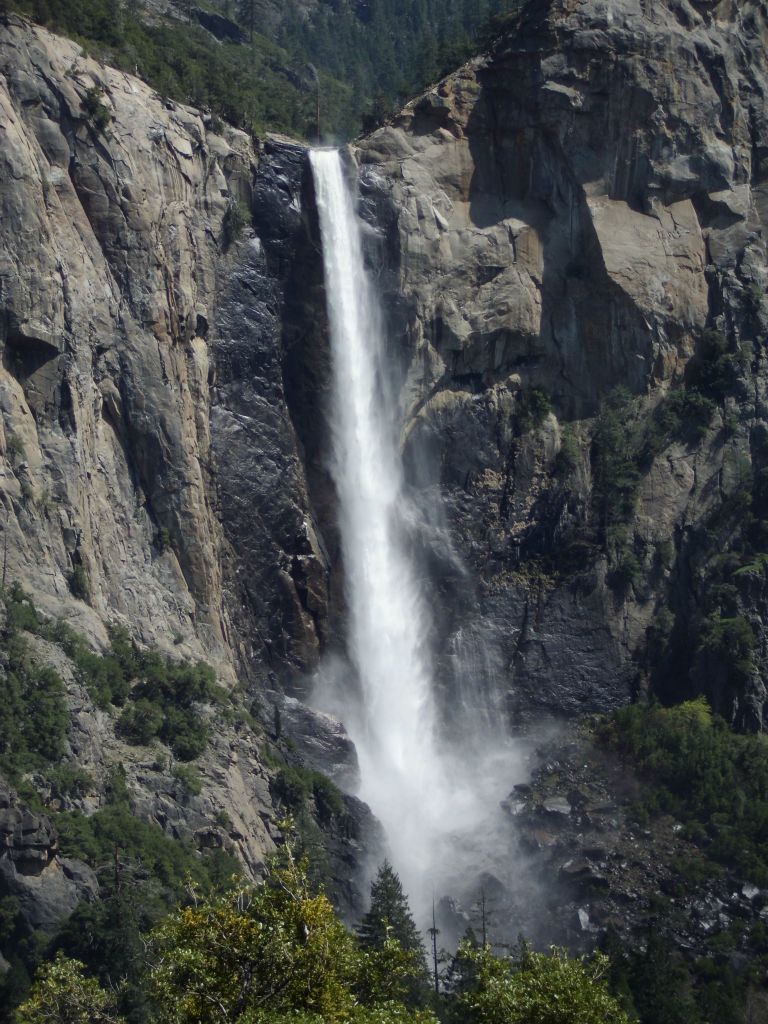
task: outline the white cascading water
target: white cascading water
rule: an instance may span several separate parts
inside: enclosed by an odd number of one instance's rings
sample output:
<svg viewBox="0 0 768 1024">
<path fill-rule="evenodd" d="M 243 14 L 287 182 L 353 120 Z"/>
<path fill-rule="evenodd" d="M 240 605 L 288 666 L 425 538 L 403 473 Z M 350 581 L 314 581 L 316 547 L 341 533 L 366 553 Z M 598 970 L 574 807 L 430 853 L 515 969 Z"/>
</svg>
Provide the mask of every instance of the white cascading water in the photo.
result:
<svg viewBox="0 0 768 1024">
<path fill-rule="evenodd" d="M 430 621 L 408 546 L 405 525 L 408 515 L 400 454 L 398 412 L 392 399 L 385 358 L 382 319 L 375 289 L 364 266 L 361 229 L 339 151 L 315 150 L 311 155 L 323 248 L 332 360 L 332 471 L 338 494 L 348 613 L 348 654 L 360 683 L 359 698 L 347 693 L 336 706 L 358 750 L 361 774 L 360 794 L 384 825 L 392 858 L 418 913 L 423 914 L 435 888 L 445 883 L 444 862 L 451 857 L 447 845 L 458 848 L 497 801 L 507 779 L 493 779 L 480 762 L 441 747 L 428 648 Z"/>
</svg>

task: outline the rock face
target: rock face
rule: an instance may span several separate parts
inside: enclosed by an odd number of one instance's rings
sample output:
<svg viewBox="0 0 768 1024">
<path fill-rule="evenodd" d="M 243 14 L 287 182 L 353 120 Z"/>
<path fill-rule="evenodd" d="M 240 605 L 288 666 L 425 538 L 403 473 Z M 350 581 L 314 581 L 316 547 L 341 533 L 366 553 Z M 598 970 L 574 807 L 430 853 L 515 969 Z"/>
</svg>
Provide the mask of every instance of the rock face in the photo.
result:
<svg viewBox="0 0 768 1024">
<path fill-rule="evenodd" d="M 4 491 L 9 579 L 22 579 L 41 607 L 65 615 L 99 640 L 105 618 L 123 620 L 140 639 L 166 646 L 176 636 L 178 653 L 204 655 L 230 680 L 240 653 L 247 664 L 287 663 L 299 673 L 312 663 L 317 647 L 310 615 L 304 611 L 294 559 L 308 563 L 315 555 L 297 448 L 280 381 L 279 302 L 257 238 L 235 259 L 225 255 L 231 236 L 244 225 L 238 204 L 250 205 L 261 160 L 244 134 L 228 129 L 218 136 L 199 112 L 164 102 L 139 81 L 85 59 L 76 46 L 10 17 L 1 38 L 3 164 L 0 302 L 2 307 Z M 247 632 L 263 639 L 241 653 L 231 623 L 242 611 L 241 600 L 249 601 Z M 66 580 L 81 565 L 90 589 L 90 607 L 72 597 Z M 244 569 L 259 576 L 242 589 L 237 578 Z M 279 193 L 275 208 L 292 209 L 292 197 Z M 250 508 L 257 493 L 268 503 L 263 512 Z M 288 146 L 289 159 L 300 160 L 302 149 Z"/>
<path fill-rule="evenodd" d="M 444 571 L 438 603 L 448 610 L 442 640 L 450 649 L 459 607 L 464 630 L 472 619 L 499 651 L 513 710 L 548 709 L 570 713 L 625 702 L 638 684 L 636 660 L 650 622 L 665 601 L 690 625 L 696 574 L 707 573 L 688 541 L 736 489 L 734 465 L 763 468 L 753 438 L 765 429 L 764 294 L 768 278 L 764 233 L 765 154 L 766 20 L 762 5 L 655 0 L 641 6 L 626 0 L 531 0 L 487 58 L 475 61 L 406 107 L 402 114 L 353 148 L 361 168 L 363 209 L 381 233 L 374 258 L 382 260 L 393 335 L 402 338 L 403 390 L 407 416 L 403 442 L 415 490 L 434 505 L 434 487 L 442 490 L 452 545 L 481 584 L 467 602 L 442 535 L 426 540 Z M 666 445 L 643 476 L 625 540 L 643 568 L 624 593 L 607 585 L 603 543 L 571 573 L 560 571 L 586 535 L 595 536 L 593 469 L 589 443 L 600 401 L 619 384 L 641 399 L 627 407 L 627 429 L 691 373 L 708 331 L 716 331 L 739 371 L 703 439 Z M 742 685 L 709 685 L 710 695 L 726 716 L 755 728 L 763 721 L 764 687 L 755 679 Z M 765 650 L 765 605 L 741 587 L 728 614 L 745 613 Z M 556 466 L 565 433 L 581 447 L 565 485 Z M 531 423 L 532 390 L 546 393 L 553 408 Z M 653 552 L 673 538 L 672 551 L 653 570 Z M 735 531 L 726 529 L 715 544 L 728 548 Z"/>
<path fill-rule="evenodd" d="M 762 4 L 675 0 L 529 0 L 490 53 L 450 76 L 351 151 L 361 170 L 361 201 L 402 380 L 404 458 L 420 517 L 413 545 L 432 583 L 437 657 L 448 709 L 459 688 L 497 687 L 512 721 L 616 707 L 662 674 L 672 696 L 705 690 L 717 709 L 743 728 L 764 727 L 768 654 L 767 541 L 760 540 L 768 462 L 765 338 L 768 27 Z M 10 16 L 0 16 L 0 481 L 3 583 L 22 582 L 44 614 L 65 620 L 99 647 L 112 621 L 175 657 L 206 659 L 222 683 L 260 701 L 263 728 L 288 691 L 283 716 L 296 755 L 353 786 L 356 764 L 344 733 L 300 703 L 321 655 L 338 647 L 345 608 L 333 488 L 326 470 L 329 361 L 318 237 L 306 151 L 292 141 L 272 136 L 259 145 L 196 110 L 167 102 L 136 80 L 89 60 L 77 46 Z M 175 834 L 218 843 L 210 822 L 222 808 L 233 824 L 228 837 L 253 875 L 280 836 L 273 824 L 274 771 L 263 764 L 264 731 L 217 719 L 215 740 L 201 762 L 202 794 L 185 797 L 150 750 L 127 750 L 63 664 L 71 716 L 70 754 L 87 764 L 99 786 L 110 763 L 123 760 L 138 812 Z M 605 396 L 621 384 L 627 437 L 644 431 L 684 382 L 708 406 L 698 430 L 692 408 L 633 464 L 632 501 L 610 531 L 601 510 L 595 423 Z M 337 893 L 352 904 L 351 866 L 376 828 L 351 800 L 349 835 L 333 837 Z M 738 620 L 752 637 L 735 673 L 717 631 Z M 561 803 L 543 809 L 555 821 L 567 810 Z M 671 634 L 685 657 L 669 657 Z M 649 654 L 649 626 L 662 653 Z M 39 641 L 42 660 L 59 657 Z"/>
<path fill-rule="evenodd" d="M 302 227 L 301 194 L 306 151 L 288 140 L 272 139 L 257 148 L 249 137 L 191 109 L 164 100 L 141 82 L 87 58 L 78 46 L 12 16 L 0 16 L 0 491 L 4 586 L 21 582 L 45 617 L 64 620 L 98 649 L 106 645 L 108 625 L 121 624 L 138 641 L 178 659 L 204 659 L 247 709 L 257 693 L 304 688 L 318 657 L 328 570 L 310 511 L 305 470 L 283 383 L 283 279 Z M 68 757 L 91 774 L 95 788 L 76 808 L 88 814 L 99 808 L 111 765 L 123 764 L 135 811 L 175 837 L 227 846 L 256 877 L 280 836 L 272 788 L 274 769 L 264 766 L 265 729 L 214 716 L 212 742 L 198 764 L 203 792 L 191 796 L 169 769 L 167 753 L 127 746 L 116 736 L 114 717 L 95 707 L 58 646 L 29 636 L 35 659 L 56 669 L 64 680 L 71 719 Z M 61 863 L 46 844 L 38 913 L 52 919 L 76 891 Z M 346 894 L 356 894 L 349 862 L 356 837 L 332 836 Z M 260 223 L 271 254 L 251 227 L 250 208 L 265 211 Z M 368 812 L 349 804 L 347 832 Z M 307 709 L 295 731 L 312 730 L 312 713 Z M 333 734 L 347 757 L 345 737 Z"/>
<path fill-rule="evenodd" d="M 86 864 L 59 856 L 55 831 L 49 820 L 20 806 L 12 792 L 0 781 L 0 890 L 18 903 L 20 919 L 28 934 L 37 931 L 50 932 L 71 914 L 79 902 L 95 899 L 99 888 L 95 873 Z"/>
</svg>

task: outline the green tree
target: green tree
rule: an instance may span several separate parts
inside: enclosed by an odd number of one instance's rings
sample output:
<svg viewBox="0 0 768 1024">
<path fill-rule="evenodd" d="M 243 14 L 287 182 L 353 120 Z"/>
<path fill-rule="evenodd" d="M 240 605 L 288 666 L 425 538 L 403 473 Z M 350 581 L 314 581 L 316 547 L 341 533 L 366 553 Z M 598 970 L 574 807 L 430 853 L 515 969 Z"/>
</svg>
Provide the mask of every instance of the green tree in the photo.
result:
<svg viewBox="0 0 768 1024">
<path fill-rule="evenodd" d="M 605 955 L 597 954 L 591 959 L 569 957 L 564 949 L 553 948 L 549 954 L 534 953 L 524 946 L 518 959 L 495 956 L 488 946 L 476 947 L 466 941 L 461 944 L 459 953 L 466 965 L 474 968 L 473 984 L 457 996 L 457 1018 L 465 1024 L 628 1024 L 628 1017 L 608 990 L 606 976 L 609 961 Z"/>
<path fill-rule="evenodd" d="M 95 979 L 85 976 L 82 962 L 59 955 L 56 959 L 40 968 L 28 999 L 16 1010 L 15 1019 L 16 1024 L 121 1024 L 122 1019 L 117 1015 L 111 995 L 103 990 Z"/>
<path fill-rule="evenodd" d="M 386 963 L 387 955 L 396 954 L 398 950 L 410 957 L 410 977 L 406 986 L 399 994 L 409 1006 L 421 1006 L 426 1002 L 429 986 L 423 941 L 414 921 L 401 881 L 389 862 L 385 859 L 371 885 L 371 897 L 370 908 L 363 918 L 358 933 L 360 947 L 372 954 L 378 951 L 381 955 L 375 969 L 379 969 Z"/>
<path fill-rule="evenodd" d="M 687 968 L 682 958 L 669 941 L 653 930 L 649 935 L 645 952 L 632 955 L 629 959 L 628 979 L 637 1011 L 644 1024 L 696 1024 L 701 1019 L 690 989 L 690 980 Z"/>
<path fill-rule="evenodd" d="M 255 888 L 244 886 L 204 901 L 194 894 L 193 904 L 175 912 L 154 932 L 150 986 L 162 1024 L 276 1024 L 280 1021 L 334 1022 L 435 1024 L 430 1013 L 410 1013 L 398 998 L 410 981 L 413 957 L 392 940 L 372 952 L 361 950 L 336 915 L 326 895 L 312 890 L 305 864 L 295 859 L 290 842 L 262 885 Z"/>
<path fill-rule="evenodd" d="M 416 951 L 424 955 L 423 941 L 414 921 L 401 881 L 389 862 L 385 860 L 379 869 L 376 877 L 371 885 L 371 896 L 370 907 L 362 920 L 358 933 L 360 943 L 363 949 L 383 949 L 387 940 L 391 938 L 397 940 L 403 949 Z"/>
<path fill-rule="evenodd" d="M 240 23 L 248 30 L 249 36 L 249 41 L 253 43 L 254 34 L 256 27 L 258 15 L 258 5 L 257 0 L 239 0 L 237 11 Z"/>
<path fill-rule="evenodd" d="M 286 1014 L 296 1010 L 338 1021 L 351 1009 L 351 1000 L 344 983 L 350 972 L 353 955 L 352 943 L 325 896 L 315 896 L 309 891 L 305 873 L 293 862 L 255 891 L 243 887 L 209 901 L 198 902 L 171 915 L 154 935 L 154 967 L 150 981 L 161 1019 L 168 1024 L 206 1024 L 253 1019 L 259 1009 Z"/>
</svg>

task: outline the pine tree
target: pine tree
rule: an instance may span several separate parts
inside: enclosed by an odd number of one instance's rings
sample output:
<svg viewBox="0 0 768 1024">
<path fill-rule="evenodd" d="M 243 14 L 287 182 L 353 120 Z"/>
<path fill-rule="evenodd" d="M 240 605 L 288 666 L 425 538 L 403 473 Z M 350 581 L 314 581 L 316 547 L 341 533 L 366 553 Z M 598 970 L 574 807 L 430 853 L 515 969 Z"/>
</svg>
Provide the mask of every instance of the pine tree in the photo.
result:
<svg viewBox="0 0 768 1024">
<path fill-rule="evenodd" d="M 249 41 L 253 44 L 253 40 L 259 13 L 257 0 L 239 0 L 238 7 L 238 19 L 241 25 L 248 30 L 249 36 Z"/>
<path fill-rule="evenodd" d="M 379 869 L 376 877 L 371 886 L 371 901 L 370 908 L 363 918 L 358 933 L 360 943 L 363 948 L 383 948 L 387 939 L 396 939 L 404 950 L 416 950 L 424 955 L 423 941 L 414 921 L 399 877 L 386 859 Z"/>
</svg>

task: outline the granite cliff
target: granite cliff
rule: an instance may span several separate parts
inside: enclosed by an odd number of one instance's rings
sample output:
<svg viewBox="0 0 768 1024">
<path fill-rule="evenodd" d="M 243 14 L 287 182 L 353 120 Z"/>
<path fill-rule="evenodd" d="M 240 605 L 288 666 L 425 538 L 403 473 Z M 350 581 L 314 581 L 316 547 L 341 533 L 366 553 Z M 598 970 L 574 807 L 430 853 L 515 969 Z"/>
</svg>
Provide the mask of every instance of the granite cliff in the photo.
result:
<svg viewBox="0 0 768 1024">
<path fill-rule="evenodd" d="M 190 794 L 161 748 L 126 743 L 116 724 L 117 707 L 100 707 L 82 672 L 58 643 L 25 631 L 34 664 L 55 669 L 65 686 L 70 722 L 64 761 L 88 773 L 86 790 L 60 802 L 42 776 L 33 783 L 52 807 L 90 814 L 106 804 L 112 769 L 123 768 L 135 812 L 174 838 L 230 850 L 256 876 L 282 834 L 274 822 L 286 813 L 280 790 L 282 727 L 273 702 L 316 664 L 321 639 L 316 619 L 324 601 L 326 566 L 313 526 L 300 450 L 286 403 L 281 369 L 280 284 L 254 232 L 235 245 L 259 196 L 273 212 L 267 231 L 274 248 L 299 222 L 303 148 L 277 139 L 256 148 L 248 136 L 158 96 L 140 81 L 91 61 L 77 45 L 10 15 L 1 24 L 0 331 L 2 337 L 3 585 L 19 584 L 44 622 L 64 624 L 97 652 L 108 651 L 115 627 L 161 658 L 211 664 L 230 705 L 223 718 L 212 704 L 200 709 L 213 738 L 197 764 L 201 789 Z M 9 845 L 6 881 L 21 903 L 27 925 L 68 912 L 88 888 L 58 855 L 54 827 L 34 817 L 21 829 L 51 841 L 20 840 L 18 805 L 10 795 L 2 813 Z M 287 757 L 305 737 L 328 773 L 354 774 L 354 753 L 334 722 L 287 705 L 283 720 L 296 736 Z M 349 820 L 330 841 L 343 864 L 356 840 Z M 354 904 L 354 883 L 347 863 L 338 883 Z M 55 908 L 25 912 L 35 895 Z M 27 857 L 27 845 L 46 852 Z"/>
<path fill-rule="evenodd" d="M 453 543 L 480 582 L 470 619 L 498 646 L 513 710 L 602 710 L 647 687 L 646 632 L 665 608 L 693 649 L 702 620 L 722 605 L 722 617 L 745 614 L 756 633 L 757 670 L 739 684 L 715 672 L 706 681 L 684 662 L 658 683 L 680 695 L 703 689 L 730 721 L 761 730 L 764 711 L 765 612 L 759 573 L 737 571 L 752 561 L 741 515 L 721 511 L 761 473 L 765 422 L 764 360 L 766 261 L 764 230 L 766 23 L 762 5 L 682 2 L 530 3 L 495 49 L 408 105 L 400 116 L 355 147 L 370 220 L 382 226 L 380 249 L 395 337 L 402 339 L 403 385 L 408 415 L 403 437 L 415 488 L 441 487 Z M 638 474 L 625 510 L 616 465 L 607 480 L 599 430 L 601 403 L 617 387 L 623 388 L 619 445 Z M 670 400 L 683 408 L 683 424 L 662 424 L 653 440 L 629 438 L 662 421 Z M 684 386 L 711 401 L 696 431 L 697 412 L 679 392 Z M 738 548 L 727 580 L 712 558 Z M 714 596 L 706 588 L 714 576 L 732 589 Z M 463 587 L 445 566 L 447 593 Z M 759 495 L 744 498 L 757 515 Z"/>
<path fill-rule="evenodd" d="M 768 271 L 763 224 L 766 171 L 766 12 L 763 4 L 677 0 L 531 0 L 488 54 L 463 67 L 349 150 L 360 172 L 361 207 L 371 226 L 369 254 L 382 286 L 406 414 L 402 441 L 412 492 L 422 515 L 414 531 L 439 613 L 434 639 L 449 709 L 459 683 L 494 686 L 520 729 L 541 718 L 609 710 L 649 691 L 673 699 L 702 693 L 738 728 L 761 732 L 765 722 L 768 615 L 766 606 L 768 422 L 764 349 Z M 86 814 L 103 805 L 114 765 L 122 764 L 135 811 L 170 834 L 233 850 L 254 876 L 279 837 L 286 788 L 267 746 L 348 786 L 354 775 L 354 753 L 336 724 L 303 704 L 322 655 L 339 654 L 344 612 L 334 493 L 327 471 L 328 346 L 317 226 L 305 148 L 275 135 L 259 143 L 199 111 L 165 100 L 136 79 L 92 61 L 76 46 L 11 15 L 0 21 L 0 428 L 3 584 L 20 583 L 44 617 L 64 621 L 97 650 L 107 650 L 115 624 L 146 649 L 211 664 L 232 708 L 203 707 L 214 737 L 199 763 L 202 791 L 185 795 L 156 747 L 126 744 L 110 711 L 97 707 L 63 648 L 42 635 L 28 638 L 38 662 L 56 667 L 65 684 L 71 721 L 66 759 L 86 766 L 95 784 L 72 805 Z M 27 879 L 49 875 L 62 915 L 94 887 L 89 871 L 59 856 L 51 823 L 8 796 L 0 800 L 3 875 L 16 893 L 46 888 L 17 878 L 23 861 Z M 327 830 L 337 894 L 350 906 L 358 899 L 350 879 L 368 823 L 364 809 L 347 797 L 344 824 Z"/>
</svg>

